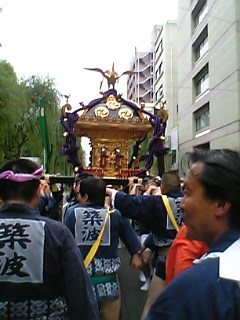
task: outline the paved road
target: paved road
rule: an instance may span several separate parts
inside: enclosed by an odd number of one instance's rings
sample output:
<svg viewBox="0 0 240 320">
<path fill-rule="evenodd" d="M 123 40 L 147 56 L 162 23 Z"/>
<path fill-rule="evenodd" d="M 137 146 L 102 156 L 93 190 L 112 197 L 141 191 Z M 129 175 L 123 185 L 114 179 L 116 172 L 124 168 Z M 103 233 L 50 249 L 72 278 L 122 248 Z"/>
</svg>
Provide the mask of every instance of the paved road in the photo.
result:
<svg viewBox="0 0 240 320">
<path fill-rule="evenodd" d="M 123 248 L 119 248 L 119 254 L 122 262 L 121 267 L 119 274 L 119 279 L 122 292 L 122 313 L 121 320 L 139 320 L 147 297 L 147 292 L 141 291 L 140 288 L 142 284 L 139 280 L 139 271 L 134 271 L 130 268 L 129 263 L 129 255 L 125 247 L 121 247 Z"/>
</svg>

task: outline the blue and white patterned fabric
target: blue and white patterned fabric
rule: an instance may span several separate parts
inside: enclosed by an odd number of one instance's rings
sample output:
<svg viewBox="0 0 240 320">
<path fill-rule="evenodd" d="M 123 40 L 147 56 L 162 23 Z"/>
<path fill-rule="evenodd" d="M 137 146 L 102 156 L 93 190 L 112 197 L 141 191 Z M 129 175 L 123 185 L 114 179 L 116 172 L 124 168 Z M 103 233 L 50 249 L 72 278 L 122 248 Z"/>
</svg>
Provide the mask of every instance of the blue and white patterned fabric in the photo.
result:
<svg viewBox="0 0 240 320">
<path fill-rule="evenodd" d="M 121 239 L 126 246 L 131 256 L 137 253 L 140 249 L 141 245 L 139 240 L 128 219 L 122 217 L 119 211 L 117 209 L 113 214 L 109 215 L 98 251 L 87 269 L 88 274 L 91 280 L 94 292 L 98 301 L 107 300 L 114 300 L 119 298 L 119 285 L 117 279 L 116 274 L 120 267 L 120 259 L 118 255 L 118 249 L 119 239 Z M 77 205 L 70 208 L 65 212 L 64 222 L 69 228 L 75 237 L 76 241 L 83 256 L 85 258 L 99 234 L 102 228 L 105 217 L 107 212 L 105 208 L 88 205 L 83 206 Z"/>
<path fill-rule="evenodd" d="M 44 319 L 67 319 L 78 320 L 82 319 L 86 320 L 99 319 L 99 313 L 96 300 L 86 270 L 84 266 L 82 257 L 71 233 L 62 223 L 36 214 L 34 210 L 25 205 L 15 204 L 3 205 L 0 212 L 0 319 L 19 319 L 23 320 Z"/>
<path fill-rule="evenodd" d="M 26 319 L 49 320 L 65 320 L 69 319 L 67 315 L 67 305 L 65 299 L 60 297 L 53 300 L 28 300 L 16 302 L 11 302 L 7 301 L 3 302 L 0 302 L 0 320 L 10 319 L 21 320 Z"/>
</svg>

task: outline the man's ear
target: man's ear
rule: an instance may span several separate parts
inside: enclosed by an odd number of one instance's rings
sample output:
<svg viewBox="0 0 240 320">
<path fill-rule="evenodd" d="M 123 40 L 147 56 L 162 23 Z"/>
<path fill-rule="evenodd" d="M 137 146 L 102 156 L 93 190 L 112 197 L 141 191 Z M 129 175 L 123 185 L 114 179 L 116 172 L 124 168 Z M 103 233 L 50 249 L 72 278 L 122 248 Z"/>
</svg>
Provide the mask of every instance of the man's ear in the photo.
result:
<svg viewBox="0 0 240 320">
<path fill-rule="evenodd" d="M 37 208 L 39 200 L 41 193 L 41 184 L 39 184 L 39 187 L 38 187 L 32 200 L 31 201 L 30 206 L 35 209 L 36 208 Z"/>
<path fill-rule="evenodd" d="M 160 185 L 161 194 L 165 195 L 163 194 L 167 193 L 165 192 L 165 188 L 163 184 Z"/>
<path fill-rule="evenodd" d="M 41 194 L 42 187 L 40 183 L 36 191 L 36 197 L 39 198 Z"/>
<path fill-rule="evenodd" d="M 222 201 L 218 201 L 217 205 L 216 216 L 220 217 L 221 216 L 226 215 L 229 211 L 231 207 L 231 203 L 230 202 Z"/>
<path fill-rule="evenodd" d="M 82 197 L 81 198 L 81 199 L 83 203 L 87 203 L 88 201 L 88 195 L 86 194 Z"/>
</svg>

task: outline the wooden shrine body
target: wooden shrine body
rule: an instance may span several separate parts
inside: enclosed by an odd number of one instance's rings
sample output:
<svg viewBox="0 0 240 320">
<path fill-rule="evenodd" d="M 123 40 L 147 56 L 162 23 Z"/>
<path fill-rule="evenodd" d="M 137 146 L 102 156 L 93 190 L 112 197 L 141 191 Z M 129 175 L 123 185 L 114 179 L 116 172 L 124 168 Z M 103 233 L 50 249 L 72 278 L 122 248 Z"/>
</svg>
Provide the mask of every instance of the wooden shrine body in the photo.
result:
<svg viewBox="0 0 240 320">
<path fill-rule="evenodd" d="M 103 98 L 97 99 L 89 103 L 78 118 L 74 126 L 74 132 L 77 137 L 89 137 L 91 146 L 90 166 L 83 171 L 91 172 L 97 176 L 104 178 L 127 178 L 130 176 L 134 176 L 139 169 L 138 159 L 135 160 L 134 169 L 128 169 L 129 155 L 130 146 L 137 140 L 146 136 L 148 132 L 152 131 L 152 127 L 147 117 L 137 105 L 133 102 L 122 99 L 121 95 L 118 95 L 115 89 L 111 89 L 103 94 Z"/>
</svg>

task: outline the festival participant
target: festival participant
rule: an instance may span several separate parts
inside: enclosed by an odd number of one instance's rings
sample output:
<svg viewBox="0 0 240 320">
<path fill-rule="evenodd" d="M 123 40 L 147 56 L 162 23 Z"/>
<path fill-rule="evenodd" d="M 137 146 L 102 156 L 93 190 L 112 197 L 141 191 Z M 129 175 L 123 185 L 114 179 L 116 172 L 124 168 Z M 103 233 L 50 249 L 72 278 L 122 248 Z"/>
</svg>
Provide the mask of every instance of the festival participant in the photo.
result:
<svg viewBox="0 0 240 320">
<path fill-rule="evenodd" d="M 152 252 L 150 248 L 146 248 L 141 254 L 142 265 L 139 276 L 140 281 L 145 283 L 141 286 L 140 290 L 144 291 L 148 290 L 151 278 L 151 262 Z M 142 179 L 139 179 L 135 177 L 132 177 L 128 179 L 130 182 L 128 186 L 128 193 L 137 195 L 139 194 L 143 194 L 144 190 L 145 192 L 148 187 L 148 183 L 149 185 L 153 184 L 156 186 L 156 184 L 153 180 L 148 182 L 143 185 L 143 183 Z M 134 229 L 138 236 L 142 245 L 150 231 L 146 228 L 144 224 L 136 220 L 132 220 L 132 224 L 134 228 Z"/>
<path fill-rule="evenodd" d="M 40 215 L 52 218 L 54 209 L 56 202 L 55 198 L 53 196 L 52 191 L 50 187 L 50 185 L 46 178 L 42 179 L 40 179 L 40 194 L 38 204 L 36 211 L 36 213 L 40 214 Z"/>
<path fill-rule="evenodd" d="M 142 268 L 144 275 L 145 281 L 142 282 L 145 282 L 141 288 L 142 291 L 148 291 L 151 282 L 151 278 L 154 268 L 152 268 L 152 263 L 155 259 L 155 255 L 153 250 L 148 247 L 144 246 L 144 249 L 141 254 L 142 264 Z M 159 179 L 157 178 L 151 178 L 153 179 L 148 179 L 144 184 L 144 195 L 155 194 L 161 194 L 161 192 L 159 186 Z M 141 243 L 143 246 L 151 230 L 150 229 L 146 229 L 145 224 L 141 223 L 142 227 L 140 236 L 141 238 Z M 157 188 L 152 188 L 151 186 L 155 186 Z"/>
<path fill-rule="evenodd" d="M 240 319 L 240 271 L 239 267 L 240 259 L 240 177 L 240 155 L 235 151 L 225 149 L 208 151 L 196 150 L 188 156 L 190 167 L 184 183 L 184 198 L 181 204 L 185 224 L 187 228 L 187 238 L 194 240 L 203 241 L 209 248 L 209 252 L 196 262 L 194 266 L 179 274 L 165 289 L 159 296 L 152 306 L 146 318 L 148 320 L 162 319 L 217 320 L 233 320 Z"/>
<path fill-rule="evenodd" d="M 121 303 L 119 285 L 117 277 L 117 272 L 120 267 L 120 260 L 118 252 L 119 237 L 126 246 L 131 256 L 131 265 L 133 269 L 139 269 L 141 266 L 141 260 L 138 253 L 141 247 L 140 242 L 128 219 L 122 218 L 121 213 L 117 210 L 110 210 L 105 208 L 106 185 L 104 181 L 96 177 L 87 177 L 80 182 L 79 189 L 79 199 L 80 205 L 71 207 L 65 212 L 64 222 L 69 228 L 73 234 L 85 260 L 86 267 L 98 302 L 102 320 L 119 320 Z"/>
<path fill-rule="evenodd" d="M 190 240 L 187 237 L 187 229 L 184 224 L 179 231 L 170 248 L 166 262 L 166 285 L 170 283 L 178 274 L 190 267 L 194 264 L 194 260 L 202 257 L 208 250 L 208 246 L 202 241 Z"/>
<path fill-rule="evenodd" d="M 65 204 L 63 205 L 62 214 L 62 221 L 64 221 L 64 216 L 67 209 L 78 204 L 79 204 L 79 187 L 81 180 L 87 177 L 92 176 L 93 176 L 93 174 L 85 172 L 81 173 L 79 173 L 75 178 L 75 180 L 71 188 L 70 194 L 67 196 L 67 200 Z"/>
<path fill-rule="evenodd" d="M 41 216 L 36 213 L 40 192 L 40 180 L 43 170 L 34 162 L 27 159 L 17 159 L 8 161 L 0 167 L 0 195 L 3 205 L 0 210 L 0 319 L 28 320 L 41 319 L 68 319 L 72 320 L 87 319 L 100 319 L 97 304 L 83 262 L 82 257 L 71 233 L 62 223 L 46 217 Z"/>
<path fill-rule="evenodd" d="M 164 274 L 166 279 L 163 283 L 162 276 L 157 274 L 153 275 L 146 302 L 141 316 L 141 320 L 145 319 L 146 316 L 151 306 L 161 292 L 162 292 L 166 285 L 170 283 L 173 279 L 173 278 L 186 269 L 192 266 L 195 259 L 199 259 L 201 256 L 207 252 L 208 248 L 202 241 L 198 241 L 190 240 L 186 238 L 186 227 L 184 224 L 180 229 L 175 238 L 170 248 L 166 259 L 165 272 L 161 272 Z"/>
<path fill-rule="evenodd" d="M 179 206 L 183 196 L 181 188 L 179 175 L 174 171 L 169 171 L 162 174 L 160 189 L 155 186 L 150 186 L 145 195 L 129 195 L 122 192 L 118 192 L 112 188 L 107 188 L 107 192 L 112 198 L 112 203 L 114 207 L 120 210 L 121 214 L 127 217 L 138 220 L 151 230 L 151 232 L 144 243 L 144 248 L 149 247 L 157 251 L 156 271 L 152 278 L 148 292 L 148 296 L 144 308 L 142 318 L 144 318 L 153 302 L 161 290 L 165 289 L 165 263 L 168 252 L 177 232 L 171 221 L 170 217 L 165 206 L 162 194 L 167 196 L 167 200 L 171 208 L 173 218 L 179 227 L 181 224 L 181 211 Z"/>
</svg>

